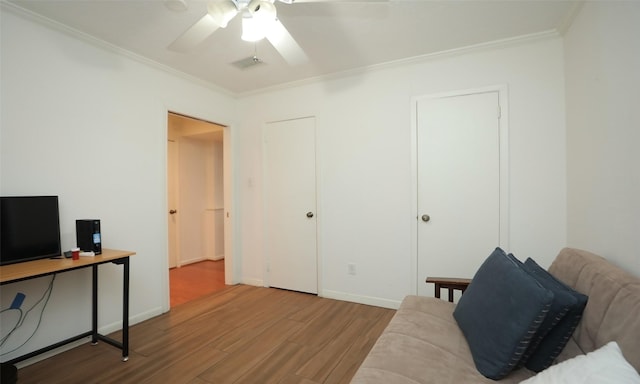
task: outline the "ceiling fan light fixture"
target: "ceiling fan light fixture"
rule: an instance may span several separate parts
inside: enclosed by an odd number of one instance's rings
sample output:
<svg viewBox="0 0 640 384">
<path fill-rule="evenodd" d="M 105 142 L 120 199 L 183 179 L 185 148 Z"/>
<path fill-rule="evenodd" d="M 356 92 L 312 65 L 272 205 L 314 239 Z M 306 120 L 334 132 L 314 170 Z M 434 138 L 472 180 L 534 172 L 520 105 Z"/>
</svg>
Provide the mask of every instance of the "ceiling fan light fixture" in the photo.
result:
<svg viewBox="0 0 640 384">
<path fill-rule="evenodd" d="M 242 25 L 243 30 L 241 38 L 246 41 L 254 42 L 263 39 L 269 32 L 276 19 L 276 10 L 275 5 L 270 1 L 264 0 L 262 1 L 252 1 L 247 9 L 243 12 Z"/>
<path fill-rule="evenodd" d="M 252 42 L 258 41 L 264 38 L 265 34 L 264 30 L 261 25 L 260 20 L 256 17 L 251 16 L 248 12 L 244 12 L 242 19 L 242 32 L 241 39 L 245 41 Z"/>
<path fill-rule="evenodd" d="M 185 0 L 164 0 L 164 5 L 169 9 L 172 11 L 177 12 L 182 12 L 187 10 L 188 6 Z"/>
<path fill-rule="evenodd" d="M 229 0 L 227 1 L 221 1 L 211 2 L 207 5 L 208 13 L 219 27 L 226 28 L 229 21 L 235 17 L 238 12 L 238 9 L 234 1 Z"/>
</svg>

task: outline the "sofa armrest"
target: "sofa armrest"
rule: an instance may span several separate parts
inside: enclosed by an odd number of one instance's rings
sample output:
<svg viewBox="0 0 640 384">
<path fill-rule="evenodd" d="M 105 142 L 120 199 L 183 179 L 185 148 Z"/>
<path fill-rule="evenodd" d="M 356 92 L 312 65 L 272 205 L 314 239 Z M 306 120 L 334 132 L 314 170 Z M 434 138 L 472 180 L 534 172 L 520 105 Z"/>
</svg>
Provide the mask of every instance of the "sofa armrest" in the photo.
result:
<svg viewBox="0 0 640 384">
<path fill-rule="evenodd" d="M 435 295 L 436 299 L 441 297 L 441 289 L 448 289 L 448 301 L 453 303 L 454 290 L 460 290 L 463 294 L 471 282 L 471 279 L 461 278 L 454 278 L 432 277 L 427 277 L 426 283 L 434 283 Z"/>
</svg>

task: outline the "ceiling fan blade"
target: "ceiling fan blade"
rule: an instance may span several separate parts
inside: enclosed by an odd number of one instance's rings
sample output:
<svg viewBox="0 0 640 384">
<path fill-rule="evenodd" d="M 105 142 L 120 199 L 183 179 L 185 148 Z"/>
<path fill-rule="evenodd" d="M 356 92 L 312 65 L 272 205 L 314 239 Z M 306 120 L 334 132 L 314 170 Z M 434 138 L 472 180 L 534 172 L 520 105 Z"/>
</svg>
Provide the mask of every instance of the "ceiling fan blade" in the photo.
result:
<svg viewBox="0 0 640 384">
<path fill-rule="evenodd" d="M 293 66 L 302 64 L 308 61 L 308 57 L 302 48 L 298 44 L 280 21 L 279 19 L 276 19 L 266 35 L 268 40 L 275 48 L 285 60 L 288 64 Z"/>
<path fill-rule="evenodd" d="M 308 3 L 353 3 L 374 2 L 385 2 L 394 1 L 392 0 L 279 0 L 279 1 L 287 4 Z"/>
<path fill-rule="evenodd" d="M 169 49 L 178 52 L 186 52 L 194 48 L 205 40 L 209 36 L 219 28 L 219 26 L 211 15 L 207 14 L 188 29 L 173 42 L 169 45 Z"/>
</svg>

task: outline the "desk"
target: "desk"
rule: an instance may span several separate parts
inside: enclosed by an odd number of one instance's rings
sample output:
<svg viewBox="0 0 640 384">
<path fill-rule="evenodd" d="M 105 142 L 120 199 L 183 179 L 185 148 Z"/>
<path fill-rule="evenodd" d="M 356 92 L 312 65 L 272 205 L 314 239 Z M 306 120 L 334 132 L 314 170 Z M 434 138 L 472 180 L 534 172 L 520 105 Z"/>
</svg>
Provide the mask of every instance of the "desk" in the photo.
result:
<svg viewBox="0 0 640 384">
<path fill-rule="evenodd" d="M 129 343 L 129 257 L 136 254 L 135 252 L 119 250 L 103 249 L 102 254 L 91 257 L 81 257 L 77 261 L 70 258 L 56 259 L 42 259 L 19 263 L 0 266 L 0 285 L 12 283 L 79 269 L 92 267 L 92 329 L 86 332 L 8 361 L 11 365 L 91 335 L 92 344 L 97 344 L 98 340 L 104 341 L 122 350 L 122 361 L 128 361 Z M 123 316 L 122 343 L 98 333 L 98 265 L 106 263 L 113 263 L 123 266 Z"/>
<path fill-rule="evenodd" d="M 448 290 L 448 302 L 454 302 L 453 290 L 461 290 L 463 294 L 471 282 L 471 279 L 461 278 L 453 278 L 431 277 L 427 277 L 426 283 L 435 283 L 435 297 L 440 299 L 441 295 L 441 289 L 443 288 Z"/>
</svg>

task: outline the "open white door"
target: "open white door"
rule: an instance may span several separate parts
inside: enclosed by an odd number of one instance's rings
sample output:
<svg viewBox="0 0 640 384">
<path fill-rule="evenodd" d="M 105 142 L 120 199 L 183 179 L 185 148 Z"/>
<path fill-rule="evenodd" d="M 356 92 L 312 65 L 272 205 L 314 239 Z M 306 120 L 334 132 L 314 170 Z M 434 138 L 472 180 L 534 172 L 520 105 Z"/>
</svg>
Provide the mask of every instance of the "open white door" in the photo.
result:
<svg viewBox="0 0 640 384">
<path fill-rule="evenodd" d="M 178 221 L 177 210 L 178 200 L 177 196 L 178 192 L 178 165 L 177 141 L 169 140 L 167 144 L 168 156 L 167 173 L 168 183 L 168 206 L 169 210 L 168 227 L 168 238 L 169 268 L 173 268 L 177 266 L 178 254 L 178 226 L 177 219 Z"/>
</svg>

